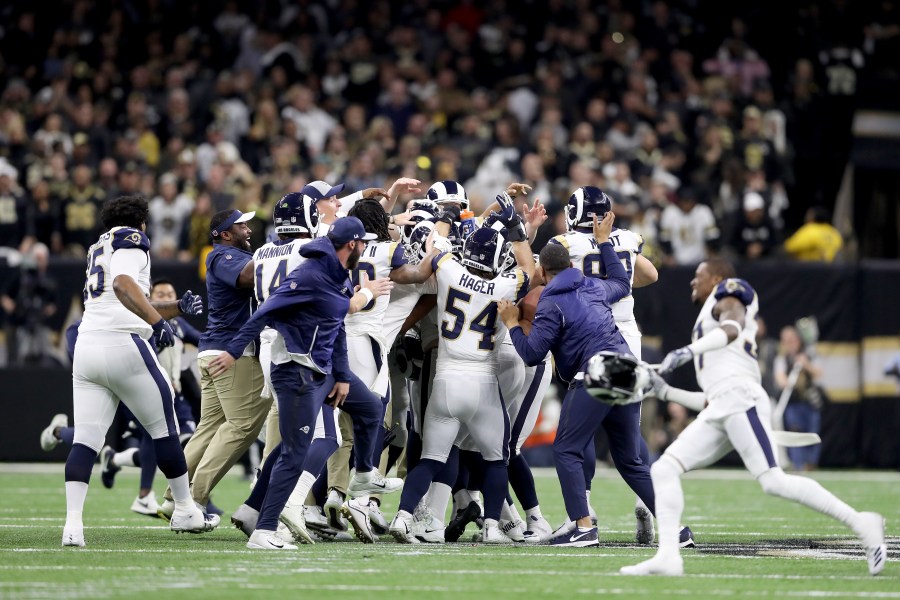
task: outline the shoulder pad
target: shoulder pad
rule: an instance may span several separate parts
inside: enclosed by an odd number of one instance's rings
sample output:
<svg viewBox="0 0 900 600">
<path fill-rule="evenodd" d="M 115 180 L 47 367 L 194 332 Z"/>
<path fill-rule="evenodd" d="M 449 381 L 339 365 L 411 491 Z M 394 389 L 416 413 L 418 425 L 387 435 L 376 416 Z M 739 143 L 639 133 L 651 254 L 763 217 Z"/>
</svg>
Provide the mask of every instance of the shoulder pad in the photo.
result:
<svg viewBox="0 0 900 600">
<path fill-rule="evenodd" d="M 560 245 L 567 249 L 569 248 L 569 243 L 567 239 L 565 234 L 560 234 L 550 239 L 547 243 L 551 243 Z"/>
<path fill-rule="evenodd" d="M 117 230 L 113 233 L 112 244 L 113 251 L 121 249 L 132 249 L 137 248 L 149 253 L 150 245 L 149 240 L 146 234 L 136 229 L 124 227 Z"/>
<path fill-rule="evenodd" d="M 741 301 L 745 306 L 749 306 L 753 301 L 756 294 L 752 287 L 745 280 L 734 278 L 723 280 L 719 283 L 714 292 L 717 301 L 725 297 L 730 296 L 734 297 Z"/>
</svg>

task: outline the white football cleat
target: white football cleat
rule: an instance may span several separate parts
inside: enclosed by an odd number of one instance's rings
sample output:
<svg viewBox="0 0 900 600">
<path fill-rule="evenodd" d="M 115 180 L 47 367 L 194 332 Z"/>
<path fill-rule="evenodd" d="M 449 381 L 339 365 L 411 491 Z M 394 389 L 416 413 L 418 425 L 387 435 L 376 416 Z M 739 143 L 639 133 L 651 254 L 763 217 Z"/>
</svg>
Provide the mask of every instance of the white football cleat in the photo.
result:
<svg viewBox="0 0 900 600">
<path fill-rule="evenodd" d="M 280 522 L 290 531 L 294 541 L 304 544 L 314 544 L 315 541 L 307 528 L 304 513 L 304 505 L 296 506 L 287 502 L 279 517 Z"/>
<path fill-rule="evenodd" d="M 231 522 L 235 527 L 243 532 L 248 538 L 256 528 L 260 512 L 245 504 L 241 504 L 231 517 Z"/>
<path fill-rule="evenodd" d="M 191 508 L 182 510 L 176 507 L 172 514 L 170 522 L 170 529 L 177 533 L 185 532 L 192 533 L 202 533 L 212 531 L 218 526 L 220 519 L 217 515 L 211 515 L 204 512 L 196 505 Z"/>
<path fill-rule="evenodd" d="M 43 430 L 40 436 L 40 444 L 43 451 L 48 452 L 52 451 L 60 442 L 61 440 L 54 435 L 54 430 L 58 427 L 68 427 L 68 418 L 66 414 L 61 413 L 55 415 L 48 426 Z"/>
<path fill-rule="evenodd" d="M 328 526 L 337 531 L 346 531 L 348 526 L 346 519 L 344 519 L 341 513 L 341 507 L 344 502 L 344 495 L 335 489 L 331 489 L 323 507 L 328 522 Z"/>
<path fill-rule="evenodd" d="M 130 508 L 135 513 L 155 518 L 159 518 L 158 512 L 159 510 L 159 506 L 154 492 L 151 491 L 149 494 L 143 497 L 136 497 Z"/>
<path fill-rule="evenodd" d="M 512 540 L 502 531 L 498 525 L 494 524 L 489 525 L 486 523 L 482 531 L 480 542 L 486 544 L 507 544 Z"/>
<path fill-rule="evenodd" d="M 294 550 L 298 548 L 296 545 L 286 542 L 278 535 L 276 531 L 259 530 L 255 530 L 251 535 L 247 542 L 246 547 L 250 549 L 279 550 Z"/>
<path fill-rule="evenodd" d="M 869 572 L 873 576 L 882 572 L 887 559 L 887 552 L 885 542 L 885 519 L 881 514 L 872 512 L 861 512 L 860 516 L 861 522 L 858 534 L 865 549 Z"/>
<path fill-rule="evenodd" d="M 638 544 L 648 545 L 653 543 L 655 535 L 653 516 L 647 508 L 643 506 L 637 506 L 635 509 L 636 525 L 635 539 Z"/>
<path fill-rule="evenodd" d="M 417 544 L 421 542 L 413 535 L 413 516 L 407 512 L 400 510 L 392 521 L 389 527 L 389 531 L 396 541 L 400 543 Z"/>
<path fill-rule="evenodd" d="M 71 525 L 68 523 L 65 524 L 62 539 L 62 547 L 85 547 L 83 528 L 83 524 L 80 523 Z"/>
<path fill-rule="evenodd" d="M 657 554 L 653 558 L 635 565 L 622 567 L 619 572 L 624 575 L 646 576 L 649 575 L 680 576 L 684 575 L 683 560 L 680 555 L 668 556 L 661 556 Z"/>
<path fill-rule="evenodd" d="M 356 497 L 389 493 L 395 492 L 401 489 L 403 485 L 403 480 L 399 478 L 386 478 L 376 469 L 365 473 L 356 472 L 351 479 L 347 489 L 347 493 L 351 498 Z"/>
<path fill-rule="evenodd" d="M 359 499 L 350 497 L 341 507 L 341 511 L 344 516 L 353 527 L 358 540 L 364 543 L 372 543 L 376 542 L 369 519 L 369 505 L 367 500 L 364 502 Z"/>
<path fill-rule="evenodd" d="M 550 537 L 553 532 L 552 527 L 544 517 L 539 517 L 533 516 L 527 518 L 526 524 L 527 528 L 523 535 L 525 543 L 540 543 Z"/>
<path fill-rule="evenodd" d="M 380 509 L 379 503 L 374 499 L 369 499 L 369 518 L 373 533 L 377 535 L 383 535 L 388 533 L 389 525 Z"/>
<path fill-rule="evenodd" d="M 508 520 L 500 519 L 498 526 L 502 533 L 512 542 L 524 542 L 524 523 L 521 521 Z"/>
<path fill-rule="evenodd" d="M 413 527 L 413 533 L 418 540 L 428 543 L 445 543 L 445 526 L 434 514 L 428 505 L 421 501 L 414 512 Z"/>
</svg>

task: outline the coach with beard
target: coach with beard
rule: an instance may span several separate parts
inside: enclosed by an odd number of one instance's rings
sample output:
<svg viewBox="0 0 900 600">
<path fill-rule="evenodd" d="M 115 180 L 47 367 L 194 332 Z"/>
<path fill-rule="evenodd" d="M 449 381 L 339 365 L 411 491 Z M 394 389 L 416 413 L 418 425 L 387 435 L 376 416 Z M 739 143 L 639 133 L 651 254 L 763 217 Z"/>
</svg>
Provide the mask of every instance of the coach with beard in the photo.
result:
<svg viewBox="0 0 900 600">
<path fill-rule="evenodd" d="M 304 459 L 314 434 L 317 413 L 324 401 L 340 408 L 347 397 L 364 399 L 363 405 L 380 408 L 380 402 L 350 370 L 343 318 L 352 310 L 353 287 L 347 272 L 355 268 L 368 240 L 374 239 L 376 235 L 366 233 L 363 225 L 355 216 L 335 220 L 326 236 L 310 242 L 299 251 L 307 259 L 288 276 L 230 342 L 226 350 L 210 363 L 210 371 L 214 374 L 226 371 L 241 356 L 243 349 L 267 324 L 278 332 L 284 343 L 273 343 L 271 378 L 279 409 L 279 426 L 282 437 L 280 447 L 273 451 L 267 463 L 274 459 L 256 527 L 247 544 L 249 548 L 280 549 L 291 547 L 275 535 L 279 517 L 302 472 Z M 353 414 L 356 444 L 368 448 L 371 455 L 381 415 L 377 409 L 363 415 L 362 422 Z M 375 296 L 370 289 L 364 287 L 358 295 L 362 307 Z M 390 285 L 385 285 L 378 293 L 390 293 Z M 267 475 L 268 463 L 259 479 Z"/>
</svg>

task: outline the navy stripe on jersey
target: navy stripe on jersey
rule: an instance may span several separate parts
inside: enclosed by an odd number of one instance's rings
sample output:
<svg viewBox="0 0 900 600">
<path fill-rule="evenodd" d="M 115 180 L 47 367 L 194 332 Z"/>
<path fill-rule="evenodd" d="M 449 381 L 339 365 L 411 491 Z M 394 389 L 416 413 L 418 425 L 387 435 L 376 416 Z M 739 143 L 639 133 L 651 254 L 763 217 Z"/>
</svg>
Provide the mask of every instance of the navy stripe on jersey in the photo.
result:
<svg viewBox="0 0 900 600">
<path fill-rule="evenodd" d="M 136 229 L 130 228 L 120 228 L 113 233 L 113 238 L 111 244 L 113 252 L 120 249 L 140 249 L 145 252 L 149 252 L 150 246 L 149 240 L 145 233 Z"/>
<path fill-rule="evenodd" d="M 153 354 L 147 342 L 142 338 L 136 334 L 131 333 L 131 337 L 137 347 L 148 370 L 157 386 L 163 406 L 163 410 L 169 436 L 178 436 L 178 430 L 174 415 L 174 400 L 167 380 Z"/>
</svg>

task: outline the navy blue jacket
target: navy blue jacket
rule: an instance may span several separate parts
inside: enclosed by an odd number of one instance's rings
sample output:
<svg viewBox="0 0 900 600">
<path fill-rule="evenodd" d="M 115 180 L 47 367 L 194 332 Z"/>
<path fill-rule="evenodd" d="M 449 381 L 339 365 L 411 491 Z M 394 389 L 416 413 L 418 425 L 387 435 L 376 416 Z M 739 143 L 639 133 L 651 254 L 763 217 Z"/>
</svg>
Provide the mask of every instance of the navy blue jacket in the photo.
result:
<svg viewBox="0 0 900 600">
<path fill-rule="evenodd" d="M 247 344 L 255 338 L 265 326 L 270 326 L 283 336 L 287 350 L 293 354 L 307 355 L 321 372 L 334 375 L 337 381 L 349 382 L 350 373 L 344 324 L 353 290 L 347 271 L 341 264 L 329 238 L 319 238 L 300 248 L 300 254 L 308 259 L 288 275 L 282 283 L 256 311 L 227 346 L 227 350 L 234 358 L 239 358 Z"/>
<path fill-rule="evenodd" d="M 543 291 L 538 303 L 530 335 L 526 335 L 520 327 L 510 329 L 511 339 L 517 351 L 527 365 L 534 366 L 542 362 L 548 351 L 552 352 L 560 378 L 571 382 L 577 373 L 584 370 L 589 359 L 598 352 L 608 350 L 630 354 L 627 344 L 617 328 L 611 310 L 611 305 L 631 293 L 630 280 L 610 242 L 599 245 L 608 279 L 587 278 L 577 268 L 569 268 L 556 275 Z"/>
</svg>

